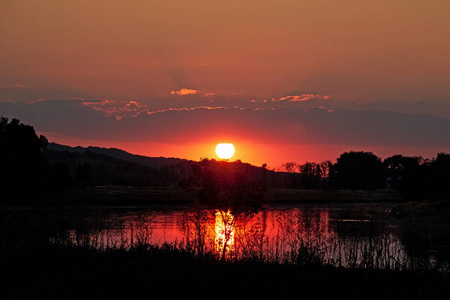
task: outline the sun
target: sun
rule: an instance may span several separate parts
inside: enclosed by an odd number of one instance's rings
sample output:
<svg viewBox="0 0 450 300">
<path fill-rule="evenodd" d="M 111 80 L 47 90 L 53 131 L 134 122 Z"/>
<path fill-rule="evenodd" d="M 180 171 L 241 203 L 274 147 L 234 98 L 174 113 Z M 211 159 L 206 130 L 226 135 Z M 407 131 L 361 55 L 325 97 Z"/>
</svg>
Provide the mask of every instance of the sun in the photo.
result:
<svg viewBox="0 0 450 300">
<path fill-rule="evenodd" d="M 219 143 L 216 147 L 215 151 L 219 158 L 220 157 L 222 159 L 228 159 L 232 157 L 234 155 L 235 151 L 235 147 L 230 143 Z"/>
</svg>

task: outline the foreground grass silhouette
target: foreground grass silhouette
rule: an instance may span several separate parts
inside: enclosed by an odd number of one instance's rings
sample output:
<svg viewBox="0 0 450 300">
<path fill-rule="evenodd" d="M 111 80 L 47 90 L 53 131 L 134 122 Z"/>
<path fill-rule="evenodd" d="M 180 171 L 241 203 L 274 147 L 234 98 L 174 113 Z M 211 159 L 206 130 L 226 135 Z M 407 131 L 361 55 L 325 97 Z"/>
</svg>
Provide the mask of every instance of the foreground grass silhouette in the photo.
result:
<svg viewBox="0 0 450 300">
<path fill-rule="evenodd" d="M 420 272 L 369 270 L 336 268 L 313 264 L 299 266 L 291 265 L 263 263 L 248 261 L 229 262 L 217 260 L 207 256 L 195 256 L 167 245 L 161 247 L 153 246 L 139 247 L 128 249 L 111 249 L 104 251 L 86 247 L 43 246 L 32 249 L 12 245 L 7 249 L 3 248 L 0 258 L 1 272 L 7 276 L 2 283 L 1 299 L 148 299 L 157 296 L 175 296 L 205 298 L 221 295 L 228 297 L 275 298 L 298 296 L 304 299 L 344 298 L 349 299 L 447 299 L 450 294 L 450 280 L 446 274 L 428 271 Z"/>
<path fill-rule="evenodd" d="M 5 275 L 1 282 L 0 299 L 146 299 L 158 296 L 209 298 L 219 295 L 230 297 L 261 297 L 290 298 L 294 296 L 306 299 L 450 299 L 450 279 L 447 272 L 431 271 L 426 267 L 408 271 L 397 271 L 356 268 L 348 269 L 323 265 L 312 262 L 300 262 L 296 264 L 261 262 L 242 259 L 238 261 L 223 261 L 210 255 L 194 255 L 187 250 L 171 244 L 156 246 L 143 243 L 131 248 L 108 248 L 100 250 L 87 244 L 76 246 L 72 244 L 51 243 L 50 238 L 73 227 L 83 232 L 101 225 L 84 220 L 79 216 L 88 217 L 90 209 L 82 209 L 76 213 L 74 208 L 54 210 L 39 210 L 35 208 L 6 208 L 0 211 L 0 271 Z M 448 201 L 440 203 L 405 203 L 394 211 L 404 218 L 410 244 L 419 242 L 423 246 L 448 237 Z M 437 228 L 432 221 L 437 215 L 443 220 Z"/>
</svg>

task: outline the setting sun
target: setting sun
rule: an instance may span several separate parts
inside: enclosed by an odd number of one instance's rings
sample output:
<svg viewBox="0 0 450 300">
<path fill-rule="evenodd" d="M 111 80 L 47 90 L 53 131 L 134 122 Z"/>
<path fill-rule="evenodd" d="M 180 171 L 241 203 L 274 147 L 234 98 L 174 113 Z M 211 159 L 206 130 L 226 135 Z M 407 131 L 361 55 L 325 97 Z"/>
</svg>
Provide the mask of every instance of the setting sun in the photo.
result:
<svg viewBox="0 0 450 300">
<path fill-rule="evenodd" d="M 216 146 L 216 153 L 218 156 L 219 157 L 223 159 L 228 159 L 232 157 L 234 155 L 235 151 L 235 147 L 230 143 L 221 143 Z"/>
</svg>

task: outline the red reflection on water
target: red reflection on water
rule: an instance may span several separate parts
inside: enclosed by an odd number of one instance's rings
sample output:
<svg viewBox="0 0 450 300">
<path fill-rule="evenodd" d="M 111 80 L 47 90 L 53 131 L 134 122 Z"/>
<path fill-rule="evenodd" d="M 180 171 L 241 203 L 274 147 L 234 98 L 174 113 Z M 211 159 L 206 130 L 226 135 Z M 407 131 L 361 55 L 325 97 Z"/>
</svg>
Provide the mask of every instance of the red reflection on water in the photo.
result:
<svg viewBox="0 0 450 300">
<path fill-rule="evenodd" d="M 229 211 L 217 210 L 214 215 L 215 217 L 214 232 L 215 250 L 218 254 L 222 253 L 222 257 L 225 258 L 226 254 L 234 251 L 235 241 L 235 218 L 233 214 Z"/>
<path fill-rule="evenodd" d="M 333 223 L 331 223 L 330 212 L 327 208 L 313 209 L 289 208 L 287 209 L 267 209 L 251 215 L 234 215 L 228 211 L 212 210 L 189 210 L 164 213 L 150 212 L 146 215 L 138 215 L 116 216 L 114 225 L 106 228 L 98 228 L 89 232 L 72 232 L 71 242 L 102 248 L 113 247 L 122 247 L 127 248 L 131 246 L 168 243 L 197 254 L 208 253 L 214 254 L 223 259 L 245 258 L 269 261 L 285 261 L 299 263 L 311 261 L 341 266 L 352 266 L 366 264 L 381 266 L 403 263 L 407 260 L 407 256 L 398 238 L 386 231 L 377 236 L 358 235 L 358 230 L 353 230 L 365 224 L 371 225 L 373 223 L 359 223 L 356 219 L 349 223 L 344 220 L 339 221 L 333 210 Z M 341 226 L 346 224 L 351 226 Z"/>
</svg>

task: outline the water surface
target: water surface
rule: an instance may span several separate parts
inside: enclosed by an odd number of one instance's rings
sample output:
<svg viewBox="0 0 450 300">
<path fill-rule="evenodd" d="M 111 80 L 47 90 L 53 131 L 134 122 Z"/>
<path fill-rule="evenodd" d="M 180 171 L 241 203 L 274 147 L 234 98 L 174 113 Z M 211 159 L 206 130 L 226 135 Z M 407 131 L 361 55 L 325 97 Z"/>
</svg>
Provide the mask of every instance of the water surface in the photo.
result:
<svg viewBox="0 0 450 300">
<path fill-rule="evenodd" d="M 354 203 L 344 203 L 323 205 L 315 204 L 277 205 L 267 205 L 260 211 L 252 215 L 239 214 L 213 209 L 202 209 L 187 205 L 172 206 L 126 207 L 115 208 L 104 211 L 100 210 L 96 216 L 97 221 L 89 230 L 70 230 L 68 242 L 101 248 L 116 247 L 127 248 L 140 245 L 154 244 L 158 245 L 169 244 L 199 254 L 212 254 L 225 259 L 253 259 L 264 261 L 299 263 L 309 263 L 314 262 L 338 266 L 353 267 L 400 269 L 412 268 L 419 263 L 432 266 L 437 263 L 432 254 L 420 258 L 414 257 L 407 251 L 401 239 L 399 222 L 390 213 L 395 203 L 358 204 Z"/>
</svg>

